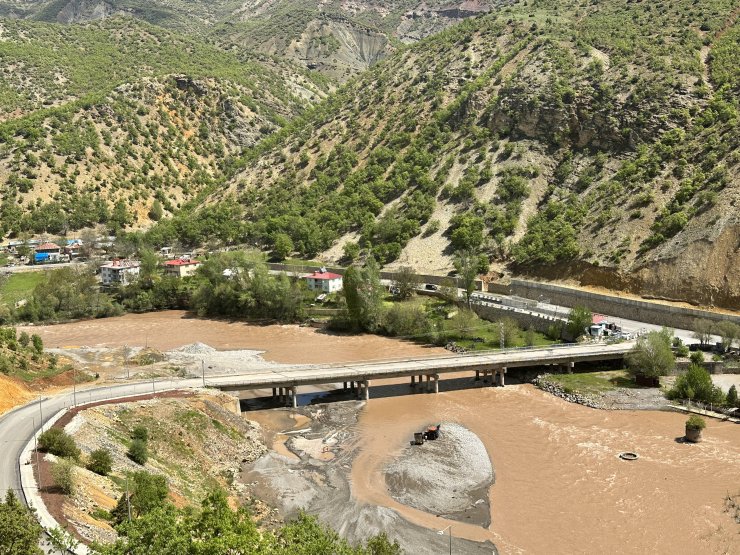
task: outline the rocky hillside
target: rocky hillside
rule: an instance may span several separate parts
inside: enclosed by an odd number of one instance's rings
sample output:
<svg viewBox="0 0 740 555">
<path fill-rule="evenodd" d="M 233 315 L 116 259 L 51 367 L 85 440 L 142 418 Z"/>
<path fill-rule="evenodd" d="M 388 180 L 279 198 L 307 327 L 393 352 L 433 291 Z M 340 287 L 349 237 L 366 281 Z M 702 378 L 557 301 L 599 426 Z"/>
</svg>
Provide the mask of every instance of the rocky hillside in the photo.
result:
<svg viewBox="0 0 740 555">
<path fill-rule="evenodd" d="M 104 222 L 115 228 L 151 222 L 175 210 L 202 190 L 220 181 L 229 165 L 231 155 L 258 142 L 325 95 L 325 85 L 287 63 L 260 60 L 228 53 L 195 39 L 130 19 L 117 18 L 97 24 L 74 27 L 0 19 L 0 192 L 0 236 L 24 232 L 57 234 Z"/>
<path fill-rule="evenodd" d="M 700 6 L 683 0 L 669 3 L 605 1 L 585 6 L 574 2 L 529 2 L 460 24 L 405 49 L 362 75 L 288 130 L 244 154 L 242 169 L 226 189 L 217 191 L 204 215 L 214 221 L 220 210 L 230 210 L 229 235 L 269 247 L 288 238 L 298 254 L 348 260 L 369 252 L 387 264 L 410 264 L 419 270 L 450 271 L 452 253 L 466 248 L 486 254 L 492 274 L 509 272 L 575 280 L 670 298 L 730 307 L 740 306 L 739 242 L 740 234 L 738 163 L 738 43 L 737 8 L 730 0 L 713 0 Z M 152 235 L 159 241 L 183 231 L 177 218 Z"/>
<path fill-rule="evenodd" d="M 374 64 L 394 51 L 398 44 L 415 42 L 462 20 L 485 12 L 503 3 L 496 0 L 395 0 L 391 1 L 369 0 L 241 0 L 194 1 L 172 0 L 34 0 L 30 1 L 0 0 L 0 16 L 68 24 L 85 23 L 120 16 L 135 18 L 155 25 L 189 34 L 205 35 L 225 47 L 239 50 L 258 51 L 290 60 L 310 69 L 315 69 L 335 80 L 343 81 Z"/>
</svg>

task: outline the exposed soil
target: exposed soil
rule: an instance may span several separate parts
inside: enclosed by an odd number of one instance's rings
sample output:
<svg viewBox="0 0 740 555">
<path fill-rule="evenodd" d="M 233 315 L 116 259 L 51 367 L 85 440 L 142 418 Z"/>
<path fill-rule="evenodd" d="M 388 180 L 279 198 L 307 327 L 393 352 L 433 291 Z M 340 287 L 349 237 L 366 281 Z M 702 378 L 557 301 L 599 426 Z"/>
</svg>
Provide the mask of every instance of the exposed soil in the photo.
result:
<svg viewBox="0 0 740 555">
<path fill-rule="evenodd" d="M 34 395 L 25 384 L 16 379 L 0 375 L 0 414 L 4 413 L 16 406 L 20 405 L 32 399 Z"/>
</svg>

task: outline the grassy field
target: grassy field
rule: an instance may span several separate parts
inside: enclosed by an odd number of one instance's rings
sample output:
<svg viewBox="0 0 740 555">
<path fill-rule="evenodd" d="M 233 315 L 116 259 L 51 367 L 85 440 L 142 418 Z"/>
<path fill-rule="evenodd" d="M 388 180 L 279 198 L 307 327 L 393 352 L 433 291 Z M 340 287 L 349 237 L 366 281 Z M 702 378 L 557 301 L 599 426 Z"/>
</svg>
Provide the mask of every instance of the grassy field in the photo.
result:
<svg viewBox="0 0 740 555">
<path fill-rule="evenodd" d="M 45 279 L 46 272 L 38 271 L 32 271 L 30 272 L 22 272 L 10 274 L 9 276 L 0 278 L 0 303 L 10 305 L 24 298 L 28 298 L 35 287 Z"/>
<path fill-rule="evenodd" d="M 556 383 L 562 386 L 566 393 L 596 394 L 619 388 L 634 388 L 638 387 L 631 378 L 626 370 L 614 370 L 608 371 L 566 374 L 553 374 L 548 377 L 549 381 Z"/>
</svg>

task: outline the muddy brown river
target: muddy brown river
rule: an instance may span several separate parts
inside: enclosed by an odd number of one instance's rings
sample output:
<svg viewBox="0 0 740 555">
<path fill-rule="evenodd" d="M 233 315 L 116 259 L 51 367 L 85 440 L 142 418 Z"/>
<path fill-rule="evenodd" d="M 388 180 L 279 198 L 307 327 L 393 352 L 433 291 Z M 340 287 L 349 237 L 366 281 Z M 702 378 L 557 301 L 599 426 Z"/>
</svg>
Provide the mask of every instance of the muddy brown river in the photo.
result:
<svg viewBox="0 0 740 555">
<path fill-rule="evenodd" d="M 476 541 L 492 540 L 501 553 L 611 553 L 740 554 L 740 527 L 724 509 L 725 495 L 740 493 L 740 425 L 708 419 L 703 442 L 694 446 L 676 441 L 683 433 L 685 415 L 665 412 L 601 411 L 570 404 L 525 384 L 501 388 L 482 388 L 371 399 L 360 411 L 355 432 L 361 446 L 351 468 L 351 494 L 360 502 L 393 509 L 410 522 L 435 531 L 452 525 L 453 536 Z M 41 335 L 47 347 L 146 345 L 164 350 L 199 341 L 220 349 L 263 349 L 267 360 L 286 363 L 313 363 L 348 361 L 434 354 L 435 349 L 375 336 L 342 337 L 295 326 L 251 326 L 241 323 L 190 318 L 183 312 L 171 311 L 28 329 Z M 416 430 L 439 421 L 460 423 L 482 440 L 495 468 L 496 480 L 489 492 L 491 525 L 485 528 L 438 517 L 400 504 L 386 490 L 383 469 L 404 450 Z M 617 458 L 620 451 L 638 452 L 639 460 L 627 462 Z"/>
</svg>

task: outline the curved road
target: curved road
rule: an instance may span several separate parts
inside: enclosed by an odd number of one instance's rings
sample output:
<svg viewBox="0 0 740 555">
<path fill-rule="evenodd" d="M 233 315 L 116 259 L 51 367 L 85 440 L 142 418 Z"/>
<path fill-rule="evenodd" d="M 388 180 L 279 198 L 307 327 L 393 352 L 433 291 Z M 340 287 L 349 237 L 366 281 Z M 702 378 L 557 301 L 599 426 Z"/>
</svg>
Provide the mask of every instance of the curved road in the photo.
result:
<svg viewBox="0 0 740 555">
<path fill-rule="evenodd" d="M 19 459 L 23 450 L 39 428 L 61 410 L 73 405 L 75 394 L 70 391 L 47 398 L 42 398 L 38 401 L 15 409 L 0 417 L 0 495 L 4 496 L 9 489 L 20 499 L 28 505 L 28 501 L 21 487 Z M 78 404 L 82 404 L 121 397 L 151 394 L 154 386 L 156 392 L 174 389 L 197 387 L 203 384 L 200 379 L 187 379 L 185 380 L 166 380 L 154 382 L 132 383 L 87 389 L 77 391 L 76 398 Z M 49 547 L 42 540 L 41 545 L 45 553 L 52 553 Z M 29 491 L 29 497 L 33 497 L 34 493 Z"/>
</svg>

